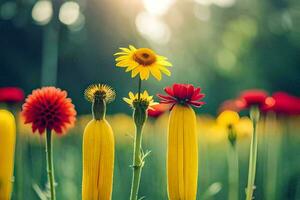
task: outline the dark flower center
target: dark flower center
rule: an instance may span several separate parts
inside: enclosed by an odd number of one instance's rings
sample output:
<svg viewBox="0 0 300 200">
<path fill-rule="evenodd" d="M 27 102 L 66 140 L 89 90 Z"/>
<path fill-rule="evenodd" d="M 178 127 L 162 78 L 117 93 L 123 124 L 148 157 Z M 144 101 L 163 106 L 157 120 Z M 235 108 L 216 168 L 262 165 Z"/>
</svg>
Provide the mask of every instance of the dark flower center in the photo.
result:
<svg viewBox="0 0 300 200">
<path fill-rule="evenodd" d="M 156 56 L 154 52 L 150 49 L 146 48 L 142 48 L 138 49 L 135 53 L 134 52 L 133 59 L 141 65 L 145 66 L 145 67 L 152 64 L 156 62 Z"/>
</svg>

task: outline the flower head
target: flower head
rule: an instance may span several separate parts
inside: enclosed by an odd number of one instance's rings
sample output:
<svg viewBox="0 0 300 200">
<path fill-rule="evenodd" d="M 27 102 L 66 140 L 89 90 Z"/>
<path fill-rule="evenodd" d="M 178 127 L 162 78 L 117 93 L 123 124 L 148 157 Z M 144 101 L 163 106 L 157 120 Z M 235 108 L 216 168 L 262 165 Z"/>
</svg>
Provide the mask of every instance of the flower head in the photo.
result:
<svg viewBox="0 0 300 200">
<path fill-rule="evenodd" d="M 261 109 L 265 108 L 270 106 L 268 100 L 267 102 L 268 96 L 268 95 L 266 91 L 257 89 L 252 89 L 254 90 L 248 90 L 244 91 L 240 94 L 239 99 L 240 99 L 238 104 L 241 109 L 244 109 L 249 108 L 252 106 L 257 106 Z"/>
<path fill-rule="evenodd" d="M 173 105 L 171 107 L 172 109 L 175 104 L 189 105 L 193 105 L 191 106 L 199 107 L 201 106 L 205 103 L 198 100 L 200 100 L 205 96 L 203 93 L 199 93 L 201 92 L 201 88 L 200 87 L 196 88 L 191 84 L 179 84 L 175 83 L 172 87 L 167 87 L 163 90 L 168 94 L 166 95 L 158 94 L 158 95 L 161 99 L 161 103 Z"/>
<path fill-rule="evenodd" d="M 153 96 L 149 96 L 148 92 L 146 90 L 142 93 L 140 93 L 140 99 L 138 93 L 134 94 L 131 92 L 129 92 L 129 98 L 125 98 L 124 96 L 123 100 L 127 103 L 133 108 L 135 108 L 140 104 L 143 108 L 148 109 L 146 108 L 153 109 L 152 106 L 156 105 L 157 103 L 153 101 Z"/>
<path fill-rule="evenodd" d="M 5 88 L 0 88 L 0 102 L 12 103 L 16 103 L 21 102 L 24 100 L 24 93 L 22 89 L 15 87 L 3 87 Z"/>
<path fill-rule="evenodd" d="M 108 103 L 112 102 L 115 98 L 116 94 L 114 90 L 109 86 L 104 84 L 93 84 L 89 86 L 87 86 L 89 87 L 85 90 L 84 95 L 87 100 L 93 103 L 96 97 L 98 97 L 102 99 L 107 103 Z"/>
<path fill-rule="evenodd" d="M 239 114 L 236 112 L 228 110 L 224 111 L 217 117 L 217 120 L 218 124 L 224 127 L 232 127 L 236 125 L 237 123 L 238 125 L 239 119 Z"/>
<path fill-rule="evenodd" d="M 118 52 L 113 55 L 118 56 L 116 59 L 117 64 L 115 65 L 118 67 L 122 67 L 126 68 L 126 72 L 132 71 L 131 72 L 131 76 L 132 78 L 139 74 L 142 81 L 143 80 L 147 80 L 149 78 L 150 72 L 157 80 L 161 80 L 162 77 L 161 72 L 162 72 L 167 75 L 170 76 L 170 71 L 166 68 L 172 66 L 172 65 L 168 60 L 167 62 L 167 58 L 156 54 L 154 51 L 148 48 L 139 48 L 137 49 L 131 45 L 130 44 L 129 48 L 120 48 L 121 52 Z"/>
<path fill-rule="evenodd" d="M 268 97 L 268 99 L 266 100 L 271 106 L 270 105 L 267 109 L 266 107 L 266 111 L 273 111 L 278 114 L 285 115 L 299 115 L 300 113 L 300 98 L 295 96 L 293 96 L 285 92 L 277 92 L 273 94 L 272 97 Z"/>
<path fill-rule="evenodd" d="M 25 124 L 30 123 L 32 124 L 32 130 L 34 133 L 37 129 L 40 134 L 44 133 L 46 129 L 54 130 L 56 133 L 61 134 L 66 131 L 69 127 L 73 126 L 75 121 L 76 113 L 74 106 L 72 103 L 70 98 L 67 98 L 67 92 L 57 88 L 53 87 L 44 87 L 40 89 L 33 90 L 32 94 L 27 97 L 23 106 L 22 114 L 25 120 Z"/>
</svg>

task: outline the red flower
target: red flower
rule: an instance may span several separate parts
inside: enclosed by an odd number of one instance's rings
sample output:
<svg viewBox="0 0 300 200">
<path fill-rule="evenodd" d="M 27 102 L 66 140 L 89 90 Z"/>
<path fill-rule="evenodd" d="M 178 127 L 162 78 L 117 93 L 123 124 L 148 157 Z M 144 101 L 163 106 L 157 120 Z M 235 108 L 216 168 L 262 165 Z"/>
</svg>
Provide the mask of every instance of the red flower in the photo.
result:
<svg viewBox="0 0 300 200">
<path fill-rule="evenodd" d="M 153 109 L 148 109 L 148 116 L 156 118 L 157 117 L 158 117 L 171 108 L 170 107 L 170 106 L 166 104 L 157 104 L 150 107 Z"/>
<path fill-rule="evenodd" d="M 278 114 L 287 115 L 299 115 L 300 113 L 300 98 L 287 94 L 289 93 L 281 92 L 277 92 L 272 95 L 273 103 L 274 101 L 273 106 L 266 110 L 268 111 L 273 111 Z"/>
<path fill-rule="evenodd" d="M 0 102 L 11 103 L 18 103 L 23 101 L 24 99 L 24 93 L 22 89 L 15 87 L 3 87 L 5 88 L 0 88 Z"/>
<path fill-rule="evenodd" d="M 42 87 L 44 88 L 34 90 L 31 95 L 28 96 L 23 106 L 22 115 L 25 120 L 25 124 L 32 123 L 32 130 L 34 133 L 37 129 L 41 135 L 44 133 L 46 129 L 54 130 L 56 133 L 61 134 L 69 128 L 74 125 L 76 114 L 76 112 L 70 98 L 67 98 L 67 92 L 54 87 Z"/>
<path fill-rule="evenodd" d="M 272 105 L 269 105 L 268 101 L 266 101 L 268 97 L 268 93 L 263 90 L 254 89 L 252 90 L 247 90 L 241 93 L 238 102 L 239 107 L 242 109 L 248 108 L 255 105 L 259 107 L 261 109 L 271 106 Z"/>
<path fill-rule="evenodd" d="M 190 105 L 197 107 L 199 107 L 205 103 L 198 100 L 201 100 L 205 95 L 201 93 L 200 94 L 201 88 L 195 88 L 193 85 L 189 84 L 179 84 L 175 83 L 172 87 L 167 87 L 163 90 L 168 94 L 166 95 L 159 94 L 157 95 L 161 98 L 160 102 L 166 104 L 170 104 L 172 109 L 175 104 Z"/>
</svg>

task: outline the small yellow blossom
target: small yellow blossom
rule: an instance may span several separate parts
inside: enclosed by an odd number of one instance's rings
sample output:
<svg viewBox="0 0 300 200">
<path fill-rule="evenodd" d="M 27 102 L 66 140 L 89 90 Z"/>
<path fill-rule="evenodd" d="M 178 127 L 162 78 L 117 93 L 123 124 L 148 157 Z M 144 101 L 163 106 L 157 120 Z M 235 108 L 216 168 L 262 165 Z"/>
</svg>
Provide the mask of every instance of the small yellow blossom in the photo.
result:
<svg viewBox="0 0 300 200">
<path fill-rule="evenodd" d="M 225 111 L 224 111 L 218 116 L 217 121 L 218 124 L 225 127 L 234 126 L 239 122 L 239 116 L 237 112 L 227 110 Z"/>
<path fill-rule="evenodd" d="M 138 99 L 138 93 L 134 94 L 131 92 L 129 92 L 129 98 L 125 98 L 124 96 L 123 100 L 132 107 L 134 108 L 137 103 L 139 103 L 144 106 L 149 108 L 150 109 L 152 108 L 150 107 L 159 103 L 154 102 L 153 97 L 154 96 L 149 96 L 148 92 L 146 90 L 142 93 L 140 93 L 140 99 Z"/>
</svg>

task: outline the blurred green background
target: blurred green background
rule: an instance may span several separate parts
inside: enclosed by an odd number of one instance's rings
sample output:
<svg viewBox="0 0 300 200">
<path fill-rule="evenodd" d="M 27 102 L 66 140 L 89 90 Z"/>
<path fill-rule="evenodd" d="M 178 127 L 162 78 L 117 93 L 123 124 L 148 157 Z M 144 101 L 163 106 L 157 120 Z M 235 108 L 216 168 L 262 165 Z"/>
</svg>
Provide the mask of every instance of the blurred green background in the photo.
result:
<svg viewBox="0 0 300 200">
<path fill-rule="evenodd" d="M 206 94 L 207 105 L 202 110 L 206 112 L 215 113 L 217 106 L 225 99 L 232 98 L 241 90 L 249 88 L 263 88 L 270 92 L 281 90 L 289 92 L 295 95 L 300 95 L 300 2 L 296 0 L 268 0 L 264 1 L 234 0 L 102 0 L 85 0 L 71 1 L 53 0 L 52 4 L 48 1 L 22 0 L 13 1 L 1 0 L 0 5 L 0 69 L 0 86 L 18 86 L 24 88 L 27 94 L 33 89 L 41 86 L 54 84 L 68 91 L 80 113 L 89 113 L 89 106 L 82 97 L 83 90 L 89 83 L 100 82 L 109 84 L 116 89 L 118 98 L 108 111 L 113 113 L 120 112 L 128 112 L 127 106 L 121 102 L 121 97 L 126 96 L 130 90 L 136 90 L 136 81 L 130 79 L 129 75 L 121 69 L 115 67 L 113 53 L 117 52 L 119 47 L 125 47 L 132 44 L 138 47 L 150 47 L 160 54 L 168 57 L 174 65 L 171 77 L 164 77 L 160 83 L 153 79 L 142 84 L 153 94 L 161 92 L 162 88 L 175 82 L 192 83 L 201 86 Z"/>
<path fill-rule="evenodd" d="M 173 64 L 172 77 L 165 77 L 159 82 L 151 78 L 143 83 L 143 88 L 149 90 L 151 94 L 162 92 L 162 88 L 175 82 L 184 83 L 191 83 L 201 87 L 206 95 L 205 99 L 206 105 L 196 112 L 215 114 L 220 103 L 227 99 L 233 98 L 242 90 L 250 88 L 261 88 L 271 92 L 282 90 L 300 97 L 300 1 L 296 0 L 126 0 L 81 0 L 75 1 L 47 0 L 0 0 L 0 87 L 15 86 L 23 88 L 26 94 L 43 85 L 55 85 L 68 91 L 80 116 L 76 126 L 68 135 L 54 142 L 55 147 L 54 154 L 56 174 L 58 199 L 80 199 L 81 189 L 81 148 L 83 128 L 91 117 L 81 115 L 90 113 L 90 104 L 83 99 L 83 91 L 89 84 L 99 82 L 111 85 L 117 91 L 117 100 L 108 106 L 108 114 L 123 113 L 131 114 L 131 110 L 121 99 L 130 91 L 137 91 L 137 80 L 130 79 L 130 74 L 115 66 L 113 54 L 121 47 L 126 47 L 131 44 L 137 47 L 151 47 L 159 54 L 166 56 Z M 285 119 L 280 121 L 281 126 L 280 133 L 274 136 L 274 127 L 263 132 L 271 135 L 261 135 L 258 166 L 256 200 L 296 200 L 300 199 L 299 118 L 292 122 Z M 215 141 L 207 138 L 219 138 L 218 132 L 210 136 L 211 129 L 199 130 L 200 152 L 199 181 L 198 199 L 227 199 L 227 171 L 226 152 L 228 145 L 226 140 Z M 44 188 L 46 181 L 43 138 L 36 138 L 34 143 L 28 131 L 20 123 L 18 130 L 26 135 L 20 141 L 16 157 L 16 173 L 23 176 L 16 176 L 15 189 L 12 199 L 38 199 L 31 186 L 35 183 Z M 166 199 L 165 160 L 166 115 L 156 121 L 150 120 L 145 131 L 144 148 L 153 150 L 143 171 L 140 195 L 152 200 Z M 128 116 L 116 114 L 109 117 L 116 135 L 116 158 L 113 200 L 128 199 L 131 173 L 129 166 L 131 164 L 132 144 L 129 134 L 133 134 L 132 122 Z M 246 185 L 250 137 L 238 142 L 240 157 L 240 199 L 244 199 L 243 189 Z M 205 198 L 205 194 L 210 190 L 217 193 L 213 196 Z M 207 126 L 207 121 L 199 121 L 199 127 Z"/>
</svg>

